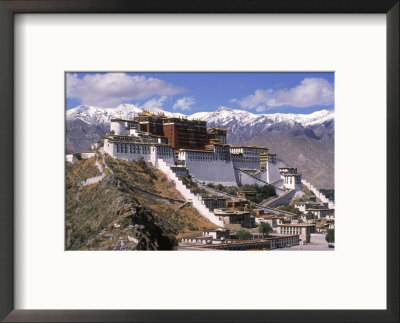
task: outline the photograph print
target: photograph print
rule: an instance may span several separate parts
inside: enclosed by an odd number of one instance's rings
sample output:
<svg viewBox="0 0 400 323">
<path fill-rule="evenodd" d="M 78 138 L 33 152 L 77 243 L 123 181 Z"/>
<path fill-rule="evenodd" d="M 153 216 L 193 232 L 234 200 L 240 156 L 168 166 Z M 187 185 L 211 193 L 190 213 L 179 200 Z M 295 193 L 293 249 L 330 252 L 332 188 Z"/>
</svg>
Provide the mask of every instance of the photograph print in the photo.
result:
<svg viewBox="0 0 400 323">
<path fill-rule="evenodd" d="M 160 250 L 191 251 L 335 251 L 334 158 L 334 72 L 176 72 L 88 72 L 72 71 L 65 74 L 65 250 L 155 251 Z"/>
</svg>

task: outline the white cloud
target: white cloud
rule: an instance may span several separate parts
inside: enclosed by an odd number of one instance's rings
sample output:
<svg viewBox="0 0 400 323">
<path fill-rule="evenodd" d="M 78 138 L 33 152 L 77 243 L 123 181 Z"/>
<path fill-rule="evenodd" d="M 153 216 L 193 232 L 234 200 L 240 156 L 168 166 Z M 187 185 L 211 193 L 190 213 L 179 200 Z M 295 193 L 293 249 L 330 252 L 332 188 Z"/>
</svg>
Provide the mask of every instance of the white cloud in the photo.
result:
<svg viewBox="0 0 400 323">
<path fill-rule="evenodd" d="M 262 106 L 258 106 L 256 109 L 256 112 L 262 112 L 266 110 L 266 107 Z"/>
<path fill-rule="evenodd" d="M 162 107 L 164 103 L 167 99 L 167 96 L 162 96 L 158 98 L 153 98 L 147 101 L 142 105 L 140 105 L 140 108 L 143 109 L 148 110 L 154 108 L 162 108 Z"/>
<path fill-rule="evenodd" d="M 301 108 L 319 105 L 324 106 L 334 104 L 334 89 L 333 84 L 329 83 L 326 79 L 320 78 L 306 78 L 298 85 L 292 88 L 279 90 L 267 89 L 266 90 L 258 89 L 252 94 L 239 100 L 235 99 L 231 102 L 237 102 L 241 107 L 250 109 L 254 108 L 259 109 L 269 107 L 289 106 Z"/>
<path fill-rule="evenodd" d="M 171 96 L 183 92 L 183 88 L 177 87 L 171 84 L 156 78 L 148 78 L 144 76 L 134 75 L 132 76 L 125 73 L 87 74 L 81 79 L 75 73 L 67 73 L 67 79 L 66 90 L 68 98 L 76 98 L 80 99 L 82 104 L 106 107 L 116 106 L 121 103 L 127 102 L 135 99 L 140 100 L 148 98 L 155 95 L 162 96 Z"/>
<path fill-rule="evenodd" d="M 187 110 L 191 110 L 191 105 L 195 104 L 196 101 L 195 98 L 191 97 L 183 97 L 179 99 L 176 102 L 172 107 L 174 111 L 179 110 L 183 111 Z"/>
</svg>

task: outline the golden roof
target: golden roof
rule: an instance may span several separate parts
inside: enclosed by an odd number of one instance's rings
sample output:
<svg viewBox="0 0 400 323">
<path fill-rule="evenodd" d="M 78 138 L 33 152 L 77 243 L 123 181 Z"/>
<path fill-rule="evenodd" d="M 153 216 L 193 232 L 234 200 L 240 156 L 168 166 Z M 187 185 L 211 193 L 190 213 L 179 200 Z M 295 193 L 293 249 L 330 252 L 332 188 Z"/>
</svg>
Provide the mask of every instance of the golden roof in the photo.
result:
<svg viewBox="0 0 400 323">
<path fill-rule="evenodd" d="M 154 114 L 145 109 L 138 115 L 141 116 L 154 116 Z"/>
</svg>

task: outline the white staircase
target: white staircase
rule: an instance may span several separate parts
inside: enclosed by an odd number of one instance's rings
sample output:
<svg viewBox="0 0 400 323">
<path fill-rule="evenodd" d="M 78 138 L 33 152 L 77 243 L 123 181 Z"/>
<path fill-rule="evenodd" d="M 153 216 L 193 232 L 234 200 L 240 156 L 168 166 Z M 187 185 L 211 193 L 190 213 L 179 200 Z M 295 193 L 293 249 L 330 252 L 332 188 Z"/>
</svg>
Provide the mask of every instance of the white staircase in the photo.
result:
<svg viewBox="0 0 400 323">
<path fill-rule="evenodd" d="M 214 213 L 210 212 L 208 208 L 204 205 L 200 196 L 197 196 L 190 191 L 182 182 L 171 169 L 170 167 L 163 159 L 157 158 L 156 165 L 157 168 L 167 175 L 168 179 L 169 179 L 173 182 L 175 187 L 180 193 L 187 201 L 192 203 L 192 204 L 201 215 L 206 218 L 211 222 L 220 227 L 224 227 L 224 224 Z"/>
<path fill-rule="evenodd" d="M 327 197 L 311 184 L 307 181 L 306 180 L 302 180 L 302 183 L 311 191 L 315 194 L 315 196 L 319 198 L 322 202 L 327 203 L 328 203 L 328 207 L 331 209 L 334 209 L 335 207 L 335 206 L 334 202 L 330 201 Z"/>
</svg>

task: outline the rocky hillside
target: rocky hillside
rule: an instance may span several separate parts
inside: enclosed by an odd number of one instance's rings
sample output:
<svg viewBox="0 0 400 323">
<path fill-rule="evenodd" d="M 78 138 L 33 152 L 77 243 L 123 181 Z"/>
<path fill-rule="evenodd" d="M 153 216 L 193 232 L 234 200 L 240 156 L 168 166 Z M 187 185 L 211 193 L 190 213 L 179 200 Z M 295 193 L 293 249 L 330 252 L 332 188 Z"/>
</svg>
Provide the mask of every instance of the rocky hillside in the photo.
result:
<svg viewBox="0 0 400 323">
<path fill-rule="evenodd" d="M 293 137 L 282 134 L 271 135 L 265 134 L 257 136 L 243 143 L 251 145 L 258 145 L 267 146 L 270 151 L 277 154 L 280 167 L 297 167 L 299 173 L 302 173 L 304 179 L 311 183 L 318 188 L 334 189 L 334 150 L 326 146 L 323 141 L 310 138 L 304 135 Z"/>
<path fill-rule="evenodd" d="M 83 182 L 90 178 L 101 175 L 94 158 L 83 160 L 79 160 L 72 164 L 67 163 L 66 168 L 66 250 L 171 250 L 177 247 L 177 238 L 186 235 L 198 234 L 205 228 L 216 227 L 206 219 L 200 216 L 193 207 L 179 208 L 185 202 L 163 173 L 141 161 L 134 163 L 115 160 L 108 156 L 104 158 L 100 156 L 98 161 L 102 166 L 105 177 L 93 184 L 84 186 Z"/>
</svg>

